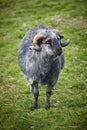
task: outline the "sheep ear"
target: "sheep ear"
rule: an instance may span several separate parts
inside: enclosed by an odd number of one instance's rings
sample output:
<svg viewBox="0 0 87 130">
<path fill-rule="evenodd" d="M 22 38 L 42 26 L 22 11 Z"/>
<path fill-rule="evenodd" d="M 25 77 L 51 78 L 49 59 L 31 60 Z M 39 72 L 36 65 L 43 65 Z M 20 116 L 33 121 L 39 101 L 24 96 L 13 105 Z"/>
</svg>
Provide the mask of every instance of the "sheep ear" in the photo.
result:
<svg viewBox="0 0 87 130">
<path fill-rule="evenodd" d="M 60 39 L 63 39 L 64 37 L 65 36 L 59 35 Z"/>
<path fill-rule="evenodd" d="M 53 32 L 57 35 L 61 34 L 60 33 L 59 30 L 53 29 L 52 28 L 52 32 Z"/>
<path fill-rule="evenodd" d="M 60 34 L 59 30 L 53 29 L 52 31 L 57 35 L 61 38 L 60 39 L 64 38 L 64 36 L 60 35 Z"/>
</svg>

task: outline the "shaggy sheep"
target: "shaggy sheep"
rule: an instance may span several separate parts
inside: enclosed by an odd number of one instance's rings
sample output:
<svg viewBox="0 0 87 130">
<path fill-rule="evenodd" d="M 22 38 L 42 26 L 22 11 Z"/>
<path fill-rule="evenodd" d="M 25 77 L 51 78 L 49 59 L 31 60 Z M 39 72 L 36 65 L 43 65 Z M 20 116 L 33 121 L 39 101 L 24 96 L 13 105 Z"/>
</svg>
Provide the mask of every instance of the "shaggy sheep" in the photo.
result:
<svg viewBox="0 0 87 130">
<path fill-rule="evenodd" d="M 32 109 L 36 109 L 38 106 L 38 97 L 39 93 L 38 86 L 39 83 L 43 85 L 47 85 L 48 86 L 46 92 L 46 109 L 50 108 L 50 98 L 52 90 L 57 81 L 59 75 L 62 68 L 63 68 L 64 64 L 64 56 L 62 52 L 62 47 L 63 47 L 67 46 L 70 42 L 70 39 L 66 40 L 63 44 L 61 41 L 61 38 L 62 40 L 63 36 L 61 36 L 58 30 L 52 30 L 43 25 L 40 25 L 30 30 L 24 37 L 21 42 L 19 46 L 18 55 L 18 60 L 20 68 L 24 75 L 25 75 L 28 82 L 31 87 L 31 91 L 33 92 L 34 96 L 34 103 Z"/>
</svg>

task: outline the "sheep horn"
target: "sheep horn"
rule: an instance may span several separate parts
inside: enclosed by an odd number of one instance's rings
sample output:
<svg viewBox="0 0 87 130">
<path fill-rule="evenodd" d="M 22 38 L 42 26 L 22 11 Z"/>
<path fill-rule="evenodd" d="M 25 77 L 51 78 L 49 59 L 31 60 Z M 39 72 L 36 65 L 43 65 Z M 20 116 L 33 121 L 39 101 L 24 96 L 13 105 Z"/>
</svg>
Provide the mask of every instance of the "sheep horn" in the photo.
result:
<svg viewBox="0 0 87 130">
<path fill-rule="evenodd" d="M 61 43 L 62 48 L 63 47 L 67 46 L 70 42 L 70 39 L 68 39 L 63 43 Z"/>
<path fill-rule="evenodd" d="M 35 44 L 37 43 L 39 39 L 45 38 L 45 36 L 39 33 L 35 35 L 33 41 L 34 45 Z"/>
<path fill-rule="evenodd" d="M 41 51 L 41 47 L 37 44 L 39 42 L 37 41 L 43 38 L 45 38 L 45 36 L 39 33 L 35 35 L 33 41 L 33 45 L 29 47 L 29 49 L 39 51 Z"/>
</svg>

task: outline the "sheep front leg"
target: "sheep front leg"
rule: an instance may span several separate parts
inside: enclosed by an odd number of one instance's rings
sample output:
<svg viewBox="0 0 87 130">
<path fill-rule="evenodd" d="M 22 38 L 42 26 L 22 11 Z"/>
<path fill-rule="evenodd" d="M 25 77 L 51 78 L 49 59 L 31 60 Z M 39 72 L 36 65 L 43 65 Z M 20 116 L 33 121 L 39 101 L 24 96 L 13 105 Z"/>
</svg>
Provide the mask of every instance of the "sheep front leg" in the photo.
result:
<svg viewBox="0 0 87 130">
<path fill-rule="evenodd" d="M 38 108 L 38 100 L 39 92 L 38 87 L 38 83 L 34 83 L 32 86 L 34 97 L 34 103 L 32 109 L 33 110 L 37 108 Z"/>
<path fill-rule="evenodd" d="M 48 86 L 48 87 L 46 91 L 46 109 L 49 109 L 50 107 L 50 99 L 52 91 L 52 88 L 54 87 Z"/>
</svg>

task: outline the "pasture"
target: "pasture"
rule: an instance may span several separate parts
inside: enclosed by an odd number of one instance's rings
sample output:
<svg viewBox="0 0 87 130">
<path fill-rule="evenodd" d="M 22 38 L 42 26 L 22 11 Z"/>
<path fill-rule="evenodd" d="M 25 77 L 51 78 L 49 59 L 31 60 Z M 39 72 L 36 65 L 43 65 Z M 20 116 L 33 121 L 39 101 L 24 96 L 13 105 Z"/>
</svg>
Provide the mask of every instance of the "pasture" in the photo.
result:
<svg viewBox="0 0 87 130">
<path fill-rule="evenodd" d="M 87 130 L 87 1 L 85 0 L 42 0 L 0 0 L 0 130 Z M 38 24 L 43 24 L 53 29 L 59 29 L 64 36 L 64 40 L 70 37 L 71 41 L 69 46 L 62 48 L 65 56 L 65 64 L 64 68 L 61 73 L 58 81 L 52 93 L 51 102 L 51 108 L 47 111 L 45 108 L 45 94 L 46 86 L 39 86 L 40 93 L 39 100 L 39 107 L 36 111 L 31 111 L 30 108 L 33 102 L 33 96 L 30 92 L 29 86 L 27 86 L 27 82 L 20 70 L 18 64 L 18 47 L 19 43 L 27 31 Z"/>
</svg>

